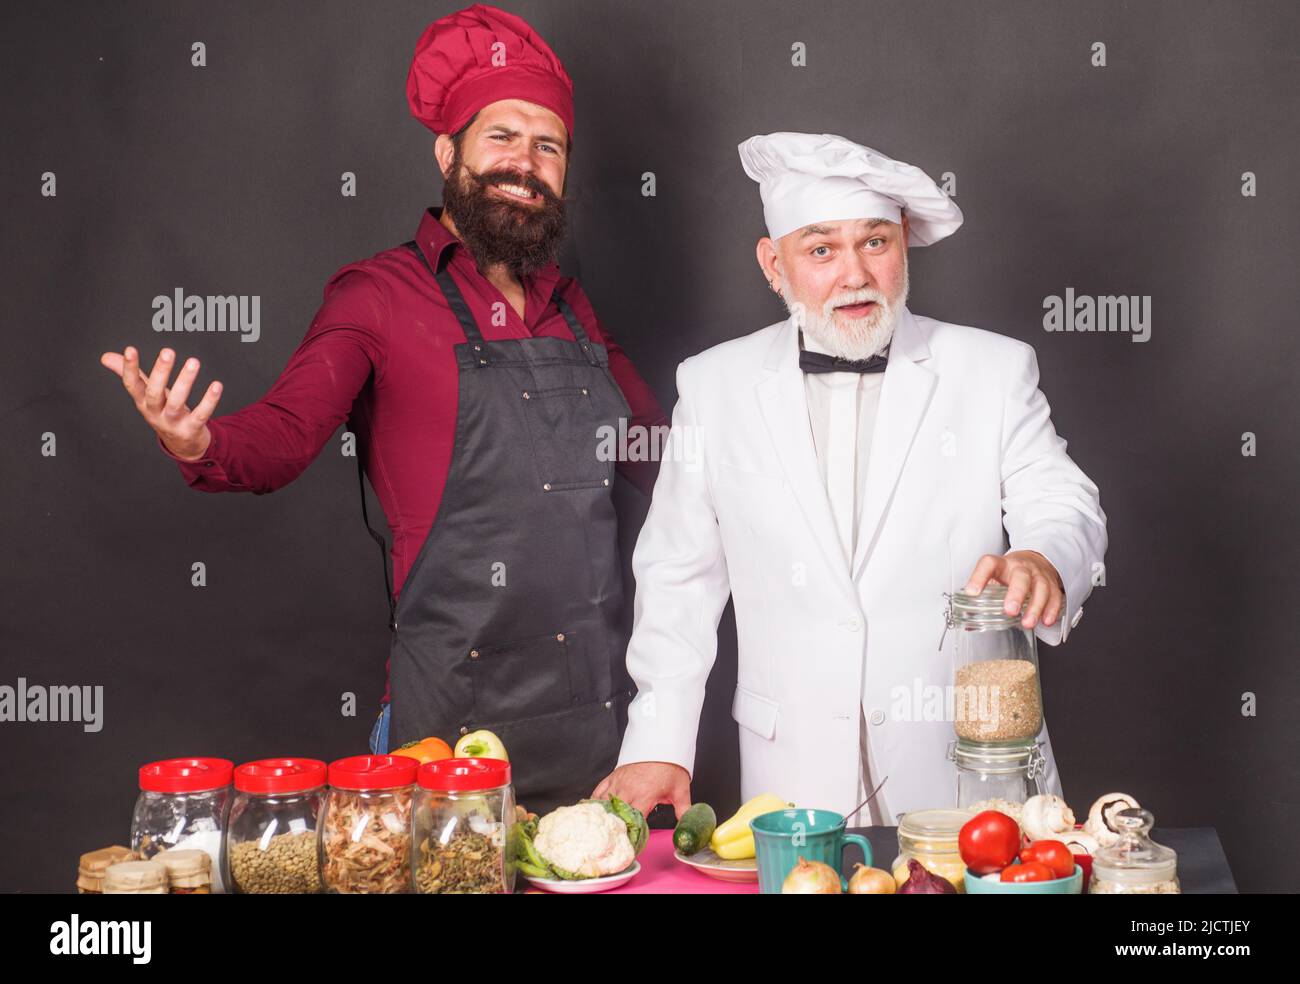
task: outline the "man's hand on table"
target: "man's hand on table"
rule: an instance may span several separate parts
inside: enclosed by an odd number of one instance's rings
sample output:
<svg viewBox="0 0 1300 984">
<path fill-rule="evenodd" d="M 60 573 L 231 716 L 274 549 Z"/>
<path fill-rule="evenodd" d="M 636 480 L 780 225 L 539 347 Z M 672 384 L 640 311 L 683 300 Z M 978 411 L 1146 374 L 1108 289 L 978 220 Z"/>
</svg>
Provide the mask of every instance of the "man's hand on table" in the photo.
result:
<svg viewBox="0 0 1300 984">
<path fill-rule="evenodd" d="M 616 796 L 647 815 L 660 803 L 671 804 L 679 820 L 690 805 L 690 776 L 686 769 L 673 763 L 661 762 L 637 762 L 621 766 L 599 783 L 592 794 L 593 799 Z"/>
<path fill-rule="evenodd" d="M 1031 599 L 1022 619 L 1022 626 L 1027 629 L 1035 628 L 1041 614 L 1043 626 L 1051 626 L 1060 616 L 1065 600 L 1063 582 L 1055 567 L 1040 553 L 1030 550 L 1012 550 L 1001 556 L 988 554 L 979 559 L 963 592 L 969 594 L 979 594 L 990 579 L 1007 586 L 1006 602 L 1003 610 L 1008 614 L 1016 614 L 1027 597 Z"/>
</svg>

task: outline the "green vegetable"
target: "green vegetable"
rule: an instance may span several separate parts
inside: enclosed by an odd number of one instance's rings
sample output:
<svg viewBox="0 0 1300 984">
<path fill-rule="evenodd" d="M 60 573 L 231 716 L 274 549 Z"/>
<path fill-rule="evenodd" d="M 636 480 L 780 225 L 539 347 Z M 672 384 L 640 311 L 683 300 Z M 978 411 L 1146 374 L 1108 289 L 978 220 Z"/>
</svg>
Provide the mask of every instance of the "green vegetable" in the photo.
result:
<svg viewBox="0 0 1300 984">
<path fill-rule="evenodd" d="M 673 843 L 678 852 L 684 856 L 689 857 L 704 849 L 709 843 L 717 824 L 716 814 L 712 807 L 705 803 L 695 803 L 683 814 L 674 830 Z"/>
<path fill-rule="evenodd" d="M 627 826 L 629 839 L 634 851 L 634 855 L 639 855 L 648 842 L 649 828 L 644 816 L 640 811 L 615 796 L 611 796 L 608 800 L 587 798 L 579 801 L 581 803 L 600 803 L 606 811 L 619 817 Z"/>
</svg>

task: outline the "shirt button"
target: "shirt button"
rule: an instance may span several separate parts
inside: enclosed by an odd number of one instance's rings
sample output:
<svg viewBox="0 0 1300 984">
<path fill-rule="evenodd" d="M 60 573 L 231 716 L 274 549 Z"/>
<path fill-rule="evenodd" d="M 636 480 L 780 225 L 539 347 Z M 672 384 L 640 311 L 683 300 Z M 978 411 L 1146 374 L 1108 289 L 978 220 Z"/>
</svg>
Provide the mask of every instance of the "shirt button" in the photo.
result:
<svg viewBox="0 0 1300 984">
<path fill-rule="evenodd" d="M 861 621 L 858 616 L 851 616 L 845 624 L 849 630 L 855 632 L 860 630 L 861 626 Z"/>
<path fill-rule="evenodd" d="M 873 709 L 870 715 L 870 721 L 872 725 L 878 726 L 884 723 L 886 716 L 884 711 L 880 709 Z"/>
<path fill-rule="evenodd" d="M 213 467 L 213 462 L 209 461 L 204 463 L 204 467 L 209 468 Z"/>
</svg>

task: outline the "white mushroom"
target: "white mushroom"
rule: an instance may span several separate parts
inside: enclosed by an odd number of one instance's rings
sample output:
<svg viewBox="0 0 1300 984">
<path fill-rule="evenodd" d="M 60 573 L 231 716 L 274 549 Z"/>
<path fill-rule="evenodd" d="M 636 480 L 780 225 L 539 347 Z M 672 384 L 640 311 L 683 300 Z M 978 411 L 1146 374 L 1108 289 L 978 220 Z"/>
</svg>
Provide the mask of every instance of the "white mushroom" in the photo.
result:
<svg viewBox="0 0 1300 984">
<path fill-rule="evenodd" d="M 1088 818 L 1084 825 L 1084 830 L 1094 838 L 1100 846 L 1106 847 L 1118 842 L 1120 835 L 1114 823 L 1115 815 L 1122 810 L 1139 808 L 1139 804 L 1133 797 L 1123 793 L 1108 793 L 1097 799 L 1090 809 Z"/>
<path fill-rule="evenodd" d="M 1024 804 L 1021 819 L 1022 829 L 1030 841 L 1045 840 L 1064 840 L 1063 835 L 1073 832 L 1075 823 L 1074 815 L 1064 800 L 1056 795 L 1033 795 Z"/>
<path fill-rule="evenodd" d="M 1094 855 L 1097 851 L 1099 845 L 1096 839 L 1085 831 L 1076 830 L 1062 839 L 1072 854 L 1081 854 Z"/>
</svg>

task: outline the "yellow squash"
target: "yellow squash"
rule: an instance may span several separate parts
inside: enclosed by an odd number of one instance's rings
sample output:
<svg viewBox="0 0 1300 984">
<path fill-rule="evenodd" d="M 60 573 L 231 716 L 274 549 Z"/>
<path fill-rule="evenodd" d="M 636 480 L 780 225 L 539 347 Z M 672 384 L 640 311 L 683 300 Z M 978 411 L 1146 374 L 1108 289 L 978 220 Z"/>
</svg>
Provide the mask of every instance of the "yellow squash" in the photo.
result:
<svg viewBox="0 0 1300 984">
<path fill-rule="evenodd" d="M 739 811 L 715 829 L 710 842 L 711 849 L 721 858 L 729 860 L 753 858 L 756 854 L 752 831 L 749 826 L 751 820 L 762 814 L 785 809 L 791 805 L 773 794 L 762 794 L 746 802 Z"/>
</svg>

